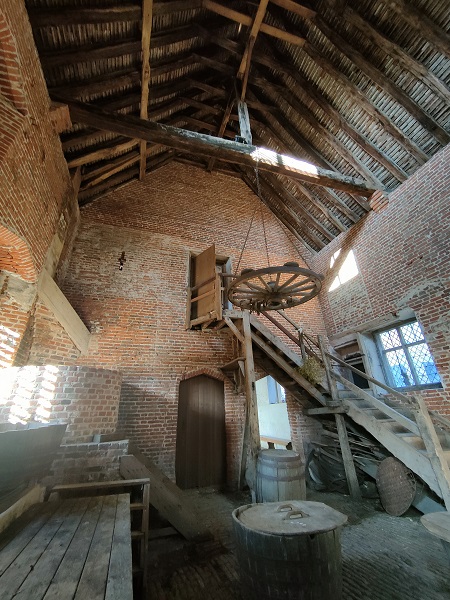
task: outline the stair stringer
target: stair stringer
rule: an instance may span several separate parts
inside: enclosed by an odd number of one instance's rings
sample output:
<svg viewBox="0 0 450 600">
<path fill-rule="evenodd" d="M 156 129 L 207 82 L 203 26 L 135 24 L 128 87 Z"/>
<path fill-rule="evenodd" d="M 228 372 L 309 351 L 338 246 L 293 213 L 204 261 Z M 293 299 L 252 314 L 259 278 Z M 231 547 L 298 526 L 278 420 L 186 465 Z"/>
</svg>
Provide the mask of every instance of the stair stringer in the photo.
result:
<svg viewBox="0 0 450 600">
<path fill-rule="evenodd" d="M 429 487 L 442 499 L 442 492 L 430 460 L 426 452 L 416 448 L 404 440 L 380 420 L 369 414 L 362 407 L 358 407 L 351 399 L 341 399 L 342 404 L 350 418 L 376 438 L 384 447 L 409 468 L 413 472 L 426 482 Z M 301 365 L 303 361 L 301 357 L 257 319 L 252 315 L 251 320 L 251 328 L 258 331 L 265 339 L 257 335 L 255 331 L 252 331 L 252 343 L 274 364 L 279 377 L 280 368 L 302 391 L 300 397 L 305 396 L 312 402 L 324 406 L 328 405 L 330 398 L 324 395 L 318 388 L 324 389 L 324 386 L 314 386 L 302 377 L 294 367 Z M 398 412 L 397 424 L 403 427 L 400 421 L 405 421 L 405 417 Z M 404 427 L 410 431 L 415 431 L 417 427 Z M 299 395 L 291 389 L 297 399 Z M 263 370 L 268 370 L 266 365 Z M 374 396 L 371 400 L 377 400 Z M 391 406 L 391 410 L 397 412 Z M 337 376 L 338 381 L 342 378 Z M 294 364 L 293 367 L 288 361 Z"/>
<path fill-rule="evenodd" d="M 431 463 L 425 452 L 418 450 L 403 440 L 393 432 L 385 425 L 372 416 L 367 414 L 363 409 L 359 408 L 350 400 L 344 400 L 343 404 L 348 410 L 347 415 L 354 421 L 361 426 L 372 435 L 390 452 L 403 463 L 413 472 L 425 481 L 430 488 L 441 498 L 442 493 Z"/>
</svg>

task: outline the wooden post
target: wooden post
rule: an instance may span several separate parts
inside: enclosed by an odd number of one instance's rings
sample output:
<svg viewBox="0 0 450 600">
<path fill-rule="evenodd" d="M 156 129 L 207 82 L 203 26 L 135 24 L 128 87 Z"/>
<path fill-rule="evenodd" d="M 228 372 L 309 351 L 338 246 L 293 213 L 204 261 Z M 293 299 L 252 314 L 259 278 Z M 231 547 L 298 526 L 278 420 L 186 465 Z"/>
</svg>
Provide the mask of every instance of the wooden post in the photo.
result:
<svg viewBox="0 0 450 600">
<path fill-rule="evenodd" d="M 299 341 L 300 346 L 301 354 L 303 361 L 305 361 L 307 357 L 306 350 L 305 346 L 304 339 L 303 331 L 299 329 L 298 331 Z"/>
<path fill-rule="evenodd" d="M 436 431 L 424 400 L 418 396 L 414 396 L 418 409 L 415 414 L 416 418 L 416 422 L 425 445 L 431 464 L 436 476 L 447 511 L 450 511 L 450 470 Z"/>
<path fill-rule="evenodd" d="M 250 321 L 250 315 L 248 311 L 243 311 L 243 328 L 244 340 L 243 347 L 245 359 L 245 381 L 246 403 L 246 420 L 244 434 L 244 439 L 241 464 L 241 479 L 245 475 L 245 479 L 252 493 L 252 498 L 255 492 L 256 476 L 256 463 L 258 454 L 260 450 L 260 441 L 255 379 L 254 363 L 252 345 Z"/>
<path fill-rule="evenodd" d="M 348 439 L 344 416 L 341 414 L 336 414 L 335 417 L 341 450 L 346 476 L 347 481 L 351 497 L 355 499 L 361 499 L 361 493 L 358 482 L 354 463 Z"/>
<path fill-rule="evenodd" d="M 330 361 L 328 357 L 324 340 L 322 335 L 318 335 L 318 341 L 322 359 L 325 370 L 328 386 L 331 397 L 331 401 L 330 405 L 335 406 L 340 404 L 340 402 L 337 389 L 336 382 L 331 373 L 332 369 Z"/>
<path fill-rule="evenodd" d="M 357 499 L 361 499 L 361 495 L 355 467 L 350 447 L 345 423 L 345 419 L 342 414 L 336 414 L 335 417 L 340 446 L 348 485 L 351 497 Z M 336 382 L 332 374 L 331 364 L 327 353 L 323 336 L 318 335 L 318 340 L 323 362 L 325 368 L 328 385 L 332 400 L 329 406 L 339 406 L 340 404 Z"/>
</svg>

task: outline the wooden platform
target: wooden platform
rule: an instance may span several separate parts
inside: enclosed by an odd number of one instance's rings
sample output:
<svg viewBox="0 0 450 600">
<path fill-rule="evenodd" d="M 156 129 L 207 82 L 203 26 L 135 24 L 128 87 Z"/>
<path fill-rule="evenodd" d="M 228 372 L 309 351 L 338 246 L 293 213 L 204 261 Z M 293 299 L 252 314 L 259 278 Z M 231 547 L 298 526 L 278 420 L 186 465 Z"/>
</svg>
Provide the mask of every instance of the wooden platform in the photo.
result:
<svg viewBox="0 0 450 600">
<path fill-rule="evenodd" d="M 16 597 L 26 600 L 132 600 L 132 576 L 129 494 L 64 499 L 59 502 L 46 502 L 34 505 L 0 536 L 0 600 L 11 600 Z"/>
</svg>

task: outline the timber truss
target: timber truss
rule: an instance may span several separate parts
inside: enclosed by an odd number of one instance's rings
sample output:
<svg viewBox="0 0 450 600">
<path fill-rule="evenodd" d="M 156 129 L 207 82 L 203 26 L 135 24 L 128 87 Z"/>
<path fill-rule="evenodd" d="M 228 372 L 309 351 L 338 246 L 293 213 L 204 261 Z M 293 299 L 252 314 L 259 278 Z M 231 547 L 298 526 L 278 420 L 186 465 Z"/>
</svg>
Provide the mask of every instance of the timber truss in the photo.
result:
<svg viewBox="0 0 450 600">
<path fill-rule="evenodd" d="M 417 0 L 377 0 L 352 7 L 343 0 L 311 0 L 311 7 L 292 0 L 229 1 L 199 0 L 133 0 L 126 4 L 114 0 L 82 3 L 59 0 L 25 0 L 38 51 L 51 99 L 64 102 L 53 106 L 54 111 L 69 106 L 72 124 L 61 136 L 62 145 L 77 188 L 80 206 L 99 199 L 115 188 L 146 176 L 173 161 L 243 179 L 256 192 L 255 165 L 260 171 L 259 185 L 264 202 L 296 237 L 316 252 L 359 220 L 370 208 L 369 196 L 376 190 L 392 191 L 449 142 L 450 93 L 446 83 L 450 58 L 446 0 L 424 3 Z"/>
</svg>

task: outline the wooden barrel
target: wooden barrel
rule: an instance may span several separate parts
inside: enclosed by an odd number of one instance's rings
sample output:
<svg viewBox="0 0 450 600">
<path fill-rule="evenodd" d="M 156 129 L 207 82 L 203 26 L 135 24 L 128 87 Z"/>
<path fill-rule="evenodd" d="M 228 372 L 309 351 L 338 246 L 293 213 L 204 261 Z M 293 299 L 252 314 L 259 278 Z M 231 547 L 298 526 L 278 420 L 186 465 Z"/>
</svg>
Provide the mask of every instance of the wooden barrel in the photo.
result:
<svg viewBox="0 0 450 600">
<path fill-rule="evenodd" d="M 275 450 L 272 449 L 260 451 L 257 462 L 256 485 L 256 502 L 273 502 L 287 500 L 304 500 L 306 496 L 305 471 L 299 453 L 288 450 Z"/>
<path fill-rule="evenodd" d="M 249 504 L 238 508 L 233 512 L 233 526 L 240 579 L 243 595 L 246 600 L 342 600 L 342 568 L 340 534 L 340 527 L 348 520 L 345 515 L 319 502 L 292 501 L 288 503 Z"/>
</svg>

